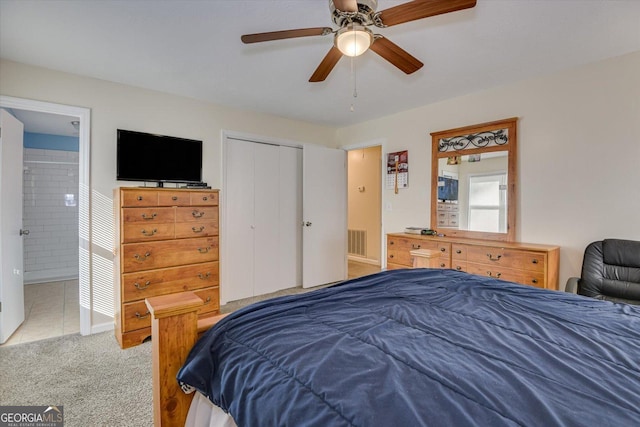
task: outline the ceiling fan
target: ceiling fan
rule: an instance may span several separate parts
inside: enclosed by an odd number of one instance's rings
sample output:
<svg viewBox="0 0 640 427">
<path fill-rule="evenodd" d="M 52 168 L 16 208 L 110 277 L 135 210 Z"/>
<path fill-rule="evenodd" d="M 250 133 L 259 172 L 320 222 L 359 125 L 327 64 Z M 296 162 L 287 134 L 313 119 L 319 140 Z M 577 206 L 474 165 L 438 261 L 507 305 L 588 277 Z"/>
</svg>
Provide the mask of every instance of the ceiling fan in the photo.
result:
<svg viewBox="0 0 640 427">
<path fill-rule="evenodd" d="M 368 27 L 373 26 L 383 28 L 437 15 L 474 7 L 477 0 L 414 0 L 377 12 L 377 0 L 329 0 L 329 4 L 332 20 L 340 29 L 335 30 L 329 27 L 320 27 L 269 32 L 244 35 L 240 38 L 245 44 L 301 37 L 334 35 L 334 44 L 310 78 L 309 82 L 320 82 L 325 80 L 342 56 L 358 56 L 370 49 L 407 74 L 411 74 L 422 67 L 423 63 L 382 35 L 373 33 Z"/>
</svg>

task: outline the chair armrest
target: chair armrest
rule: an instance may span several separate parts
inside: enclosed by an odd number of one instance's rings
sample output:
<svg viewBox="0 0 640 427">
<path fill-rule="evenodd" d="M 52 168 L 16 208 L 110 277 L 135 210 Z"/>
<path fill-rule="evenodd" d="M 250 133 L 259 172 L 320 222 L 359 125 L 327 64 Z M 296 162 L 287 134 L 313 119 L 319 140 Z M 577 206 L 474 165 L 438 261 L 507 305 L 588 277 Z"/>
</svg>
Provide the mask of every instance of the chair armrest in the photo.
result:
<svg viewBox="0 0 640 427">
<path fill-rule="evenodd" d="M 580 279 L 577 277 L 573 277 L 569 278 L 565 287 L 565 292 L 567 292 L 577 294 L 578 290 L 578 283 Z"/>
</svg>

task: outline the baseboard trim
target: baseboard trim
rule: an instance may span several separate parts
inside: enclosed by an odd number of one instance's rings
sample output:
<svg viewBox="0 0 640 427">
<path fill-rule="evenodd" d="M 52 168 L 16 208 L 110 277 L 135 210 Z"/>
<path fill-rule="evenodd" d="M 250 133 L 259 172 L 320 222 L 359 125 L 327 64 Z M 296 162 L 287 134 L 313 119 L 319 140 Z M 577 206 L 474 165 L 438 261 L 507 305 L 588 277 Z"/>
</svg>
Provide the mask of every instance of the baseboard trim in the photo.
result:
<svg viewBox="0 0 640 427">
<path fill-rule="evenodd" d="M 368 264 L 380 267 L 380 261 L 378 260 L 371 259 L 360 257 L 353 255 L 348 255 L 348 260 L 351 261 L 359 262 Z"/>
</svg>

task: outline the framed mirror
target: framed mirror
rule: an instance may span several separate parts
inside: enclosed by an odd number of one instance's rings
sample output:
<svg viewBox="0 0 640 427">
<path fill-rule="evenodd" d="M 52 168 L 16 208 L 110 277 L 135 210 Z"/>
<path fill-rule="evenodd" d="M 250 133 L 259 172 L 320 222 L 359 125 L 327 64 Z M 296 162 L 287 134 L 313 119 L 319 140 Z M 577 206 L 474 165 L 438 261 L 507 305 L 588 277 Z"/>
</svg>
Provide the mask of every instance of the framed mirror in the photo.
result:
<svg viewBox="0 0 640 427">
<path fill-rule="evenodd" d="M 515 235 L 517 184 L 517 117 L 503 120 L 432 133 L 431 216 L 431 228 L 446 236 L 461 237 L 514 242 Z"/>
</svg>

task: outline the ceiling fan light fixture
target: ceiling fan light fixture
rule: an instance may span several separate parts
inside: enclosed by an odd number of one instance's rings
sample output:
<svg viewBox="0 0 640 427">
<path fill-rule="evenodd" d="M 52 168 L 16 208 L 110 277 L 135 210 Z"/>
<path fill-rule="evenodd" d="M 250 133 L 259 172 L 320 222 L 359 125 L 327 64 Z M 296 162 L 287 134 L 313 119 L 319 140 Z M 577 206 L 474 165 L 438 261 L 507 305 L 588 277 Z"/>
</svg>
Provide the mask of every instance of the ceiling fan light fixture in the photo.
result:
<svg viewBox="0 0 640 427">
<path fill-rule="evenodd" d="M 367 51 L 373 42 L 374 38 L 372 31 L 363 26 L 355 24 L 349 24 L 349 25 L 339 30 L 336 34 L 334 42 L 335 45 L 343 55 L 351 57 L 359 56 L 360 55 Z"/>
</svg>

